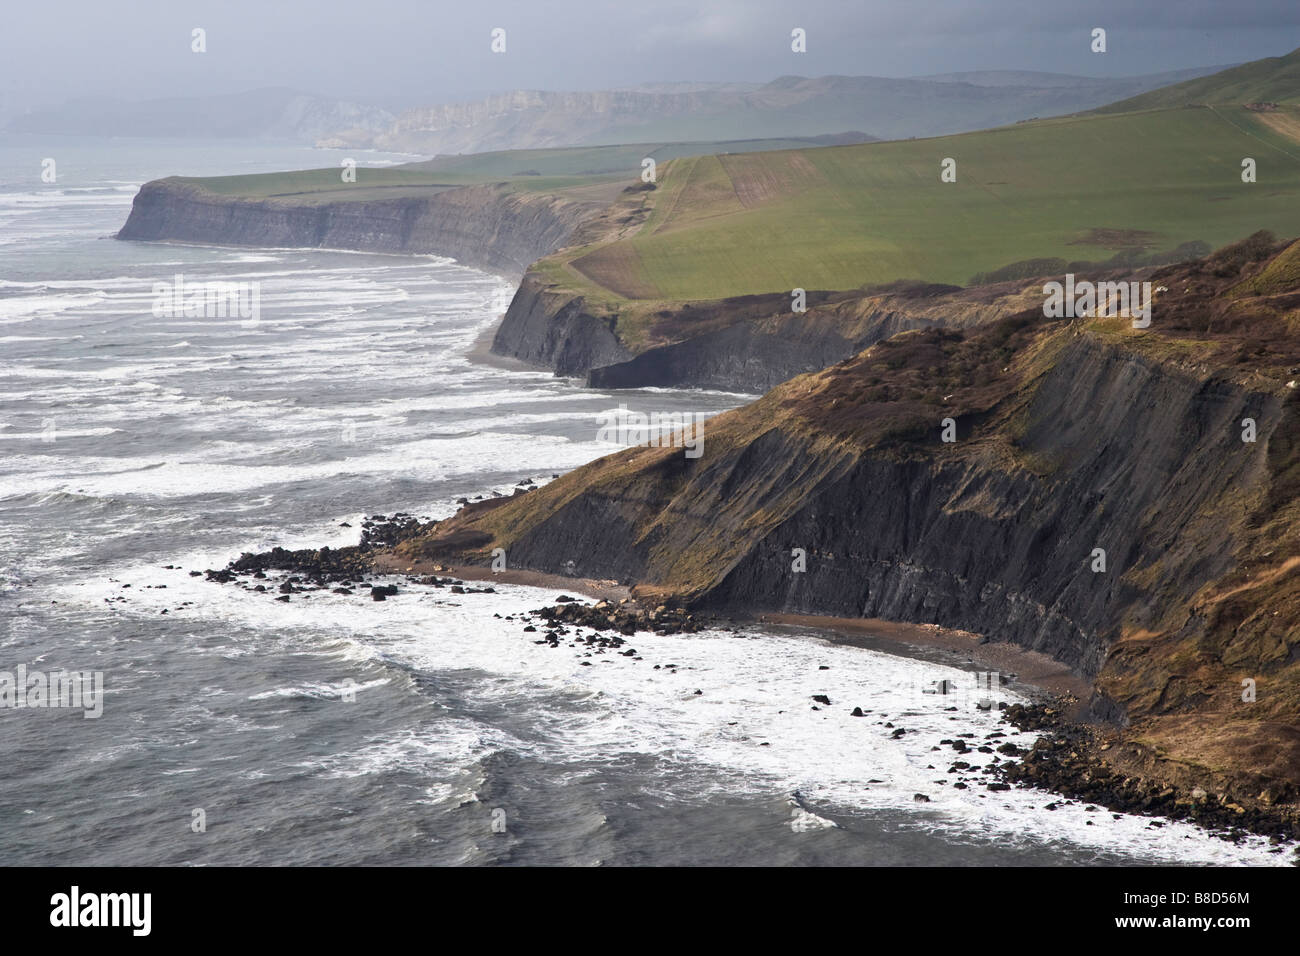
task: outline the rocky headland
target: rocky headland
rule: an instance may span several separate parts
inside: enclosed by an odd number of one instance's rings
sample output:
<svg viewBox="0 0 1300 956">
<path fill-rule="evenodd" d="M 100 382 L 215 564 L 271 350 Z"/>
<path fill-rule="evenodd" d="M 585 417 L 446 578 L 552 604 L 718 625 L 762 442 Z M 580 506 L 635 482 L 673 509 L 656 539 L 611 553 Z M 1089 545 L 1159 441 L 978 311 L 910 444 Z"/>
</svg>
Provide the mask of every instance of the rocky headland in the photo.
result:
<svg viewBox="0 0 1300 956">
<path fill-rule="evenodd" d="M 1114 772 L 1172 788 L 1181 800 L 1197 789 L 1251 813 L 1291 820 L 1300 797 L 1300 590 L 1290 573 L 1300 562 L 1300 405 L 1300 352 L 1290 325 L 1300 313 L 1300 247 L 1260 235 L 1195 262 L 1152 271 L 1154 322 L 1145 330 L 1122 318 L 1045 319 L 1041 304 L 981 324 L 926 328 L 894 336 L 824 370 L 793 378 L 754 403 L 707 422 L 703 456 L 688 459 L 679 448 L 639 446 L 593 462 L 528 495 L 468 510 L 396 546 L 395 559 L 484 564 L 493 549 L 504 549 L 512 567 L 622 581 L 640 602 L 710 613 L 791 612 L 938 624 L 1050 654 L 1093 684 L 1084 717 L 1114 734 L 1089 752 Z"/>
</svg>

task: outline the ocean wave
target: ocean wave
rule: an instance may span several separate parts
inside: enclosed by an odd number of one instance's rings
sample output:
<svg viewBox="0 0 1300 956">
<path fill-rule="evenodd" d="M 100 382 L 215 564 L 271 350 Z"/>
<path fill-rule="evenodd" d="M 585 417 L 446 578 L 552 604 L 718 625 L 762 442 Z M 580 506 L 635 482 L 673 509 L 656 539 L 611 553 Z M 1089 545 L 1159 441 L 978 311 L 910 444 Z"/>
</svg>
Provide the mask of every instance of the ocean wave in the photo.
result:
<svg viewBox="0 0 1300 956">
<path fill-rule="evenodd" d="M 28 321 L 34 318 L 49 318 L 76 309 L 85 309 L 98 304 L 107 299 L 107 295 L 101 292 L 89 292 L 81 294 L 71 294 L 36 296 L 24 296 L 0 298 L 0 324 L 11 324 Z"/>
<path fill-rule="evenodd" d="M 678 771 L 676 788 L 691 780 L 701 799 L 715 793 L 782 793 L 791 801 L 791 823 L 824 830 L 839 814 L 906 810 L 916 826 L 959 842 L 996 840 L 1005 845 L 1090 847 L 1146 860 L 1185 863 L 1285 863 L 1266 841 L 1252 838 L 1234 846 L 1192 826 L 1168 822 L 1156 829 L 1146 817 L 1092 813 L 1084 805 L 1028 790 L 989 792 L 975 782 L 964 791 L 936 783 L 938 777 L 955 782 L 932 750 L 942 738 L 968 732 L 981 740 L 995 730 L 1024 747 L 1034 740 L 959 698 L 924 698 L 919 688 L 936 679 L 970 682 L 970 673 L 959 668 L 796 636 L 706 631 L 691 635 L 636 634 L 628 643 L 645 659 L 582 657 L 582 649 L 538 647 L 517 623 L 492 617 L 553 601 L 555 591 L 497 584 L 497 593 L 449 603 L 445 592 L 406 585 L 376 613 L 372 602 L 320 592 L 289 605 L 195 580 L 178 571 L 166 576 L 167 592 L 136 590 L 125 613 L 157 614 L 157 606 L 195 600 L 191 615 L 237 622 L 251 634 L 317 632 L 328 647 L 343 633 L 383 656 L 429 674 L 483 675 L 472 687 L 475 709 L 514 713 L 510 740 L 485 738 L 480 726 L 470 725 L 459 747 L 431 731 L 397 741 L 381 740 L 313 764 L 322 773 L 360 774 L 419 767 L 429 754 L 456 754 L 451 763 L 462 767 L 500 747 L 548 763 L 596 765 L 634 755 L 654 755 Z M 60 589 L 57 598 L 95 601 L 101 589 L 87 583 Z M 991 760 L 971 748 L 971 777 Z M 827 694 L 833 704 L 813 709 L 813 694 Z M 929 796 L 923 810 L 916 810 L 915 793 Z M 150 568 L 142 573 L 155 582 L 163 572 Z M 850 717 L 852 706 L 864 708 L 865 718 Z M 1023 699 L 1003 689 L 1005 700 Z M 888 722 L 906 731 L 897 737 Z M 295 694 L 302 684 L 280 689 Z"/>
<path fill-rule="evenodd" d="M 96 427 L 92 428 L 79 428 L 57 429 L 54 440 L 60 440 L 70 438 L 99 437 L 121 432 L 121 429 L 110 427 Z M 41 440 L 47 438 L 47 432 L 7 432 L 0 435 L 0 440 Z"/>
</svg>

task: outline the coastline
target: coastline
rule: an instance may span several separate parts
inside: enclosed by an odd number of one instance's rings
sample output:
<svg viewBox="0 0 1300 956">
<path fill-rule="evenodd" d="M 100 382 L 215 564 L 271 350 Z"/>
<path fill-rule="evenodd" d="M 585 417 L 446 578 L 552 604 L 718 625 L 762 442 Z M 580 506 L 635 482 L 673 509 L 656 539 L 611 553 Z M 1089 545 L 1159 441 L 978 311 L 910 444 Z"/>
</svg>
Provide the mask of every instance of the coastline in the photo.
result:
<svg viewBox="0 0 1300 956">
<path fill-rule="evenodd" d="M 821 638 L 846 645 L 877 648 L 905 656 L 917 657 L 917 650 L 965 656 L 968 663 L 983 669 L 1016 674 L 1020 683 L 1066 703 L 1062 708 L 1069 727 L 1051 728 L 1055 739 L 1070 739 L 1081 755 L 1079 764 L 1064 769 L 1051 778 L 1047 790 L 1068 794 L 1076 779 L 1086 779 L 1097 767 L 1109 765 L 1120 755 L 1118 747 L 1107 756 L 1108 740 L 1119 735 L 1119 726 L 1109 725 L 1101 731 L 1082 723 L 1094 686 L 1045 654 L 1026 651 L 1009 644 L 987 640 L 972 632 L 896 621 L 829 616 L 757 613 L 751 620 L 756 624 L 774 628 L 810 628 Z M 612 582 L 517 570 L 495 572 L 483 567 L 452 566 L 396 560 L 386 562 L 378 555 L 373 569 L 380 574 L 427 573 L 434 567 L 473 581 L 497 581 L 576 593 L 598 600 L 620 601 L 631 595 L 629 590 Z M 1164 764 L 1143 756 L 1130 759 L 1135 779 L 1142 779 L 1144 788 L 1158 784 L 1180 799 L 1201 788 L 1195 779 L 1185 783 Z M 493 353 L 490 347 L 504 319 L 500 316 L 480 332 L 465 357 L 473 363 L 489 367 L 537 370 L 538 366 L 516 358 Z M 1280 825 L 1286 822 L 1285 812 L 1260 806 L 1247 795 L 1234 794 L 1232 786 L 1217 797 L 1221 806 L 1244 806 Z M 506 269 L 469 265 L 516 284 L 519 274 L 508 275 Z M 724 626 L 746 623 L 735 617 L 720 619 Z M 400 256 L 426 253 L 389 252 Z M 1119 809 L 1134 809 L 1131 800 Z M 1300 836 L 1300 824 L 1293 831 Z"/>
<path fill-rule="evenodd" d="M 1141 764 L 1138 743 L 1122 739 L 1119 728 L 1084 722 L 1083 709 L 1092 685 L 1048 656 L 958 629 L 877 619 L 771 613 L 717 615 L 681 608 L 669 595 L 657 594 L 649 603 L 618 581 L 518 569 L 495 572 L 488 567 L 407 558 L 391 550 L 400 541 L 428 530 L 431 522 L 402 513 L 365 519 L 361 545 L 242 555 L 223 570 L 207 570 L 207 580 L 251 590 L 271 590 L 252 583 L 270 569 L 288 574 L 276 600 L 289 601 L 292 594 L 344 585 L 333 593 L 383 601 L 412 585 L 450 588 L 453 595 L 493 592 L 493 587 L 473 588 L 468 582 L 519 585 L 553 592 L 552 604 L 536 607 L 518 606 L 514 612 L 540 642 L 556 647 L 571 629 L 589 629 L 598 647 L 612 651 L 634 640 L 636 632 L 685 633 L 755 628 L 778 640 L 813 639 L 962 670 L 997 671 L 1002 685 L 1030 704 L 1011 703 L 990 692 L 985 700 L 965 705 L 1001 709 L 1004 722 L 1037 736 L 1029 748 L 1005 744 L 981 783 L 992 791 L 1029 788 L 1053 795 L 1051 807 L 1081 804 L 1139 817 L 1195 823 L 1212 836 L 1236 843 L 1251 833 L 1292 848 L 1300 838 L 1300 821 L 1288 806 L 1243 797 L 1237 787 L 1204 778 L 1173 779 L 1157 761 Z M 509 498 L 492 498 L 475 505 L 486 509 Z M 581 595 L 597 603 L 577 602 L 572 595 Z"/>
<path fill-rule="evenodd" d="M 774 629 L 806 629 L 833 643 L 882 649 L 898 653 L 900 648 L 921 649 L 965 656 L 980 669 L 1015 674 L 1022 685 L 1074 703 L 1070 718 L 1081 718 L 1093 685 L 1050 656 L 1005 643 L 985 640 L 981 635 L 959 629 L 874 618 L 852 618 L 839 616 L 761 612 L 753 616 L 727 619 L 736 624 L 752 623 Z M 382 552 L 373 559 L 376 574 L 422 574 L 447 573 L 469 581 L 492 581 L 572 592 L 595 600 L 616 602 L 631 597 L 631 589 L 613 582 L 518 569 L 497 572 L 482 567 L 400 559 L 390 552 Z M 484 326 L 465 356 L 471 363 L 492 368 L 536 371 L 540 366 L 492 350 L 493 341 L 507 315 L 500 312 L 494 322 Z M 326 249 L 332 251 L 391 255 L 399 257 L 437 256 L 488 273 L 509 284 L 519 293 L 526 273 L 515 268 L 469 264 L 445 254 L 376 248 L 355 248 L 302 245 L 277 249 Z M 247 249 L 247 244 L 184 239 L 154 238 L 143 241 Z"/>
<path fill-rule="evenodd" d="M 962 629 L 881 619 L 771 612 L 712 617 L 702 611 L 701 622 L 705 628 L 733 629 L 749 626 L 786 640 L 802 635 L 836 644 L 964 669 L 997 672 L 1012 689 L 1035 703 L 1008 707 L 1004 719 L 1017 728 L 1042 734 L 1031 749 L 1019 751 L 997 768 L 999 785 L 1037 789 L 1066 801 L 1075 801 L 1156 820 L 1193 822 L 1213 835 L 1234 843 L 1249 832 L 1290 844 L 1300 841 L 1300 818 L 1286 805 L 1251 798 L 1236 782 L 1173 766 L 1144 744 L 1125 739 L 1119 726 L 1100 723 L 1088 711 L 1095 689 L 1093 683 L 1048 655 Z M 373 556 L 372 569 L 377 574 L 450 574 L 468 581 L 510 583 L 555 590 L 557 596 L 578 594 L 616 606 L 625 599 L 636 608 L 633 589 L 613 581 L 518 569 L 495 572 L 485 567 L 406 558 L 385 550 Z M 1296 846 L 1296 865 L 1300 865 L 1300 845 Z"/>
<path fill-rule="evenodd" d="M 1041 691 L 1061 699 L 1072 698 L 1077 702 L 1067 717 L 1080 720 L 1092 690 L 1089 682 L 1049 656 L 1007 643 L 988 640 L 981 634 L 930 624 L 917 624 L 873 618 L 854 618 L 784 613 L 761 613 L 754 618 L 755 623 L 766 625 L 774 629 L 810 629 L 833 643 L 877 649 L 904 646 L 945 652 L 946 656 L 963 657 L 980 670 L 993 671 L 1006 675 L 1014 675 L 1017 684 Z"/>
<path fill-rule="evenodd" d="M 542 371 L 542 368 L 515 357 L 492 352 L 494 338 L 506 315 L 501 312 L 491 324 L 486 324 L 464 357 L 473 364 L 491 368 L 515 371 Z M 503 281 L 513 284 L 517 293 L 521 278 L 492 273 Z"/>
<path fill-rule="evenodd" d="M 476 269 L 499 275 L 522 275 L 532 263 L 564 244 L 574 229 L 604 208 L 600 203 L 547 193 L 519 193 L 499 184 L 469 184 L 423 196 L 387 197 L 358 202 L 337 198 L 318 203 L 293 203 L 270 197 L 227 196 L 207 191 L 200 183 L 178 177 L 146 181 L 135 196 L 128 219 L 115 236 L 121 240 L 171 240 L 259 248 L 295 248 L 442 256 Z"/>
<path fill-rule="evenodd" d="M 1047 655 L 1006 643 L 986 641 L 980 634 L 940 626 L 878 619 L 762 612 L 754 615 L 718 617 L 719 626 L 758 626 L 775 633 L 806 631 L 831 643 L 884 651 L 910 657 L 942 656 L 946 663 L 959 663 L 961 659 L 979 669 L 1014 675 L 1018 686 L 1061 700 L 1073 699 L 1075 703 L 1070 719 L 1078 718 L 1092 690 L 1090 683 Z M 448 575 L 469 581 L 507 583 L 554 590 L 559 594 L 578 594 L 593 600 L 616 602 L 632 597 L 632 589 L 611 580 L 580 578 L 524 569 L 493 570 L 479 566 L 402 559 L 388 551 L 376 555 L 372 566 L 378 574 Z"/>
</svg>

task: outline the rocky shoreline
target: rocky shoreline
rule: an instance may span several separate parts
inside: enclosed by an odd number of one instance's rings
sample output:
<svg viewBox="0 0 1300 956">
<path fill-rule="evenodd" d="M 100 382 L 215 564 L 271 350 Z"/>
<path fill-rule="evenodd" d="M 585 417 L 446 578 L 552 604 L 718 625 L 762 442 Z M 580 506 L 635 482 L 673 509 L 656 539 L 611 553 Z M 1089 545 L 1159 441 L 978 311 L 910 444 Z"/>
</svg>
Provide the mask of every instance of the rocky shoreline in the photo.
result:
<svg viewBox="0 0 1300 956">
<path fill-rule="evenodd" d="M 1300 818 L 1287 806 L 1242 805 L 1225 793 L 1175 787 L 1166 782 L 1122 774 L 1103 759 L 1113 732 L 1103 725 L 1076 721 L 1068 715 L 1079 712 L 1078 701 L 1038 691 L 1039 703 L 1001 705 L 1003 721 L 1019 731 L 1042 734 L 1029 749 L 991 739 L 984 744 L 1001 756 L 975 777 L 965 777 L 995 791 L 1013 787 L 1037 789 L 1117 814 L 1150 816 L 1158 827 L 1164 821 L 1193 823 L 1234 844 L 1252 834 L 1267 837 L 1280 847 L 1300 840 Z M 473 586 L 452 567 L 439 565 L 404 574 L 375 562 L 398 543 L 428 532 L 438 521 L 405 513 L 371 515 L 362 521 L 360 542 L 354 546 L 244 553 L 223 568 L 188 572 L 218 584 L 230 584 L 286 602 L 319 590 L 381 603 L 411 587 L 444 589 L 456 595 L 497 593 L 494 586 Z M 608 654 L 643 660 L 630 641 L 637 633 L 680 634 L 720 628 L 738 631 L 748 620 L 691 610 L 666 597 L 653 606 L 631 597 L 588 603 L 561 593 L 553 604 L 505 617 L 522 625 L 522 633 L 539 645 L 576 648 L 584 657 Z M 953 773 L 976 772 L 960 757 L 974 746 L 960 737 L 944 742 L 954 749 Z M 503 498 L 481 496 L 461 507 L 489 507 Z M 515 495 L 527 493 L 533 481 L 525 478 Z M 287 574 L 276 586 L 268 572 Z M 974 784 L 959 781 L 960 789 Z"/>
<path fill-rule="evenodd" d="M 1033 291 L 1023 282 L 1009 282 L 973 289 L 906 281 L 868 289 L 807 292 L 807 312 L 792 312 L 788 293 L 766 293 L 703 301 L 660 304 L 648 321 L 651 343 L 633 349 L 626 341 L 629 316 L 589 302 L 582 292 L 569 290 L 548 279 L 548 270 L 536 266 L 525 274 L 493 339 L 492 352 L 551 369 L 558 375 L 583 377 L 590 388 L 685 387 L 760 394 L 802 373 L 820 370 L 853 356 L 877 342 L 907 330 L 969 327 L 996 321 L 1024 307 Z M 636 311 L 631 302 L 623 312 Z"/>
<path fill-rule="evenodd" d="M 1101 756 L 1110 745 L 1105 727 L 1072 722 L 1064 716 L 1070 703 L 1056 700 L 1028 705 L 1010 704 L 1003 712 L 1003 721 L 1020 730 L 1043 734 L 1027 752 L 1013 747 L 1005 752 L 1020 759 L 998 764 L 996 773 L 1008 785 L 1039 789 L 1117 813 L 1151 816 L 1167 820 L 1193 823 L 1233 843 L 1239 842 L 1250 834 L 1268 837 L 1276 844 L 1300 840 L 1300 818 L 1290 806 L 1242 806 L 1225 793 L 1213 793 L 1199 787 L 1188 790 L 1159 781 L 1126 775 L 1108 764 Z M 1293 862 L 1300 867 L 1300 846 Z M 1055 802 L 1045 808 L 1056 810 Z"/>
<path fill-rule="evenodd" d="M 390 515 L 376 514 L 362 519 L 360 541 L 357 545 L 289 550 L 279 547 L 263 552 L 245 552 L 222 568 L 188 572 L 217 584 L 232 584 L 250 592 L 276 594 L 276 600 L 288 603 L 293 597 L 323 590 L 342 595 L 362 594 L 379 603 L 400 593 L 397 584 L 378 582 L 401 572 L 376 566 L 376 558 L 395 545 L 431 530 L 438 521 L 401 512 Z M 586 604 L 562 594 L 554 604 L 527 613 L 547 623 L 548 635 L 567 635 L 570 628 L 585 628 L 598 632 L 611 631 L 626 637 L 643 630 L 662 634 L 698 632 L 719 622 L 668 604 L 649 608 L 630 598 Z M 495 593 L 495 587 L 474 587 L 452 569 L 439 565 L 430 569 L 438 573 L 402 574 L 407 585 L 448 589 L 453 594 Z M 484 507 L 510 496 L 478 496 L 476 500 L 460 499 L 462 508 Z M 516 487 L 516 494 L 524 494 L 534 486 L 533 478 L 524 478 Z M 274 587 L 267 572 L 285 572 L 288 576 Z"/>
</svg>

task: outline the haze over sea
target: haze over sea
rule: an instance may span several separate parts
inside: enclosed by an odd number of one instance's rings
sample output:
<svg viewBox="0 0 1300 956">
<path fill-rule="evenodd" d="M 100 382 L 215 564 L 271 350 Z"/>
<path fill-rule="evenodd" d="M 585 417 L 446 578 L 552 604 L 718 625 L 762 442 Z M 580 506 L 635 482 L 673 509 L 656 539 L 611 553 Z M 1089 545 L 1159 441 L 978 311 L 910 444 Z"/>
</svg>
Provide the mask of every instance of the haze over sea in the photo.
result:
<svg viewBox="0 0 1300 956">
<path fill-rule="evenodd" d="M 975 691 L 944 697 L 920 693 L 932 680 L 974 685 L 963 662 L 828 644 L 812 633 L 724 632 L 632 638 L 643 660 L 538 645 L 510 615 L 552 603 L 558 592 L 499 584 L 495 594 L 458 595 L 411 586 L 383 603 L 320 591 L 284 603 L 189 576 L 247 551 L 356 543 L 362 515 L 400 512 L 442 518 L 460 497 L 510 491 L 521 478 L 546 479 L 616 449 L 596 439 L 601 415 L 623 403 L 638 411 L 720 412 L 746 397 L 706 392 L 595 392 L 542 371 L 475 359 L 474 347 L 497 320 L 505 281 L 442 259 L 306 250 L 235 249 L 113 241 L 140 183 L 159 176 L 227 174 L 337 165 L 342 154 L 290 146 L 50 140 L 0 144 L 0 671 L 102 671 L 106 689 L 102 718 L 66 709 L 0 708 L 0 862 L 8 864 L 784 864 L 1288 863 L 1262 839 L 1233 845 L 1189 826 L 1122 817 L 1036 792 L 954 788 L 940 739 L 1005 731 L 1022 746 L 1032 740 L 975 708 Z M 153 285 L 185 281 L 260 282 L 261 319 L 155 317 Z M 41 159 L 57 159 L 58 183 L 40 183 Z M 410 158 L 366 153 L 362 165 Z M 812 694 L 828 694 L 833 705 L 813 710 Z M 190 826 L 201 808 L 207 831 Z"/>
</svg>

